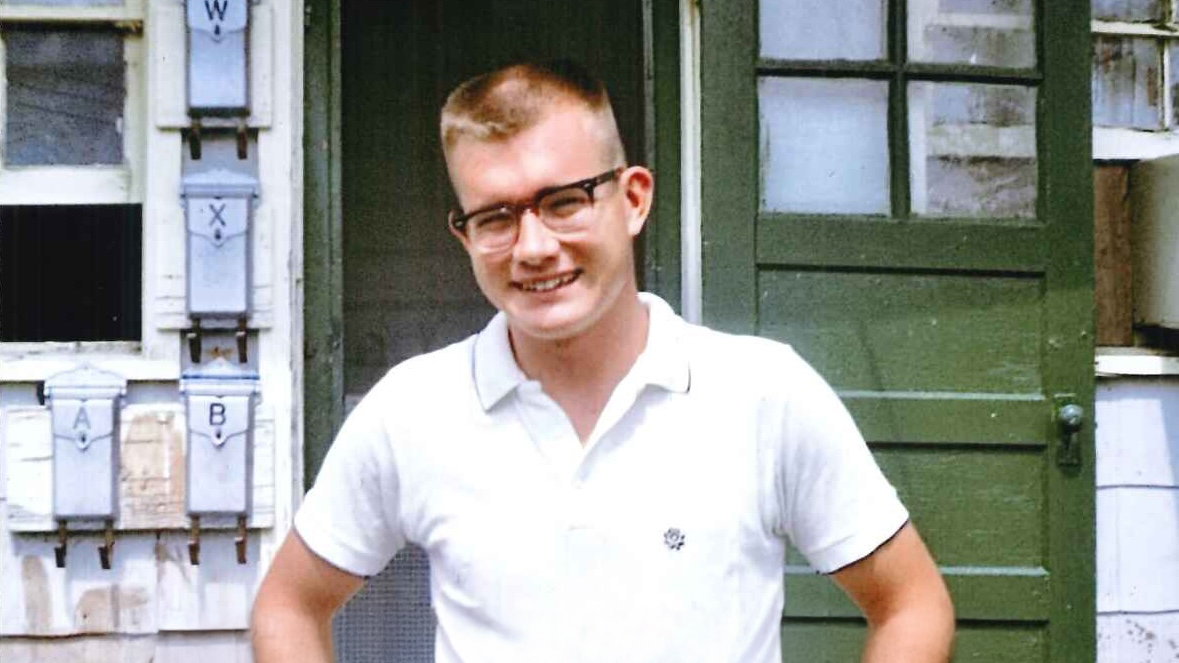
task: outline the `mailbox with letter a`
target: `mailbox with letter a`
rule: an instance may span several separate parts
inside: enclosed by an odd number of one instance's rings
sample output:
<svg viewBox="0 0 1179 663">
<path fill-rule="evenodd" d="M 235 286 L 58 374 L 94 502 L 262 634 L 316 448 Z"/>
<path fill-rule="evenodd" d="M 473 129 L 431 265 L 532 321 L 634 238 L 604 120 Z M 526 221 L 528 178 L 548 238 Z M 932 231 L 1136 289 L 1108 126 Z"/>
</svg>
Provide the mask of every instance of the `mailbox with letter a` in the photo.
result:
<svg viewBox="0 0 1179 663">
<path fill-rule="evenodd" d="M 183 180 L 183 196 L 187 222 L 187 304 L 189 316 L 196 319 L 213 318 L 245 319 L 250 309 L 250 223 L 253 204 L 258 192 L 258 182 L 252 176 L 224 169 L 216 169 L 185 176 Z"/>
<path fill-rule="evenodd" d="M 192 521 L 193 539 L 190 543 L 190 555 L 194 563 L 199 563 L 199 530 L 201 518 L 207 516 L 236 516 L 238 528 L 238 560 L 244 564 L 246 520 L 251 509 L 251 484 L 253 456 L 254 401 L 259 389 L 258 374 L 222 358 L 217 359 L 186 371 L 182 377 L 181 390 L 184 395 L 188 434 L 186 474 L 186 509 Z"/>
<path fill-rule="evenodd" d="M 58 566 L 64 566 L 65 552 L 65 534 L 67 521 L 85 521 L 103 523 L 107 532 L 106 543 L 100 550 L 102 566 L 109 569 L 113 522 L 117 518 L 119 461 L 119 424 L 121 403 L 126 391 L 127 381 L 119 375 L 86 365 L 52 376 L 45 381 L 45 394 L 51 410 L 53 442 L 53 513 L 59 527 Z"/>
</svg>

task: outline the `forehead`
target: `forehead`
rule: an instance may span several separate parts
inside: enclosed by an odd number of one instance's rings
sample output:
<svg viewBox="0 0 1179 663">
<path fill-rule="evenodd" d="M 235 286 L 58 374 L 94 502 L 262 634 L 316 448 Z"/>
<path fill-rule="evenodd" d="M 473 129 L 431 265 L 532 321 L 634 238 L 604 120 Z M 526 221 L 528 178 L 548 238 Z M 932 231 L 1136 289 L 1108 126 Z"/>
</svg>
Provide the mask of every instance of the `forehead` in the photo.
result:
<svg viewBox="0 0 1179 663">
<path fill-rule="evenodd" d="M 456 192 L 463 203 L 528 196 L 538 189 L 592 176 L 614 164 L 608 163 L 608 133 L 600 114 L 581 106 L 570 106 L 551 111 L 530 127 L 506 138 L 486 139 L 459 137 L 448 152 L 447 163 Z"/>
</svg>

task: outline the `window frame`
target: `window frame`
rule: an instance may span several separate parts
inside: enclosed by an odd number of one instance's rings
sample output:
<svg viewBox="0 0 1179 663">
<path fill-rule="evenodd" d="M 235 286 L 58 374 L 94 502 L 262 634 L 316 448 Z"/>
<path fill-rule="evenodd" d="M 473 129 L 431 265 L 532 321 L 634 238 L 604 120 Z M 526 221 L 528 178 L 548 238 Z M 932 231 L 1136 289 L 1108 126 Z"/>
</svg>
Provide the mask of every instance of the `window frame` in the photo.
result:
<svg viewBox="0 0 1179 663">
<path fill-rule="evenodd" d="M 111 165 L 67 165 L 5 166 L 0 153 L 0 205 L 68 205 L 141 204 L 142 239 L 141 333 L 139 341 L 87 341 L 65 342 L 39 341 L 0 342 L 0 382 L 35 382 L 85 361 L 117 372 L 131 380 L 173 380 L 179 378 L 178 341 L 157 328 L 151 306 L 155 288 L 156 265 L 150 248 L 157 238 L 147 219 L 153 218 L 153 206 L 148 199 L 146 159 L 151 128 L 148 101 L 149 48 L 144 31 L 146 0 L 124 0 L 122 5 L 86 6 L 34 5 L 0 0 L 0 24 L 55 26 L 109 26 L 121 31 L 125 66 L 123 124 L 123 164 Z M 4 142 L 7 108 L 5 46 L 0 38 L 0 145 Z"/>
<path fill-rule="evenodd" d="M 1098 37 L 1144 37 L 1165 45 L 1161 50 L 1161 66 L 1158 73 L 1160 89 L 1164 91 L 1160 110 L 1162 126 L 1156 129 L 1104 126 L 1093 123 L 1093 159 L 1098 160 L 1130 160 L 1149 159 L 1179 153 L 1179 118 L 1175 118 L 1175 109 L 1179 101 L 1169 88 L 1168 82 L 1172 69 L 1179 66 L 1179 62 L 1173 62 L 1168 44 L 1179 44 L 1179 8 L 1174 0 L 1166 0 L 1164 8 L 1164 18 L 1161 24 L 1127 21 L 1091 20 L 1091 42 Z"/>
</svg>

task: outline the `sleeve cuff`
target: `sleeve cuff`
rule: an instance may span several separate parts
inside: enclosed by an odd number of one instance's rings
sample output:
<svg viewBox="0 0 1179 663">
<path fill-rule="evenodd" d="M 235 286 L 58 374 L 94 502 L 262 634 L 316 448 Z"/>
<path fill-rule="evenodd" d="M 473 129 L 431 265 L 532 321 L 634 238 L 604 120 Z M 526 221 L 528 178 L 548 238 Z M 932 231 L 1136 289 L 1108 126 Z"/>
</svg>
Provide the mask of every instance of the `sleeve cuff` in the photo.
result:
<svg viewBox="0 0 1179 663">
<path fill-rule="evenodd" d="M 341 570 L 351 574 L 368 578 L 381 572 L 388 563 L 389 559 L 379 559 L 362 552 L 331 535 L 331 530 L 322 523 L 315 522 L 314 517 L 303 508 L 295 513 L 294 528 L 307 547 L 320 558 Z"/>
<path fill-rule="evenodd" d="M 819 550 L 810 552 L 806 555 L 811 565 L 822 574 L 830 574 L 867 557 L 896 534 L 909 520 L 909 512 L 899 501 L 894 499 L 890 507 L 881 510 L 870 526 L 862 527 L 850 536 Z"/>
</svg>

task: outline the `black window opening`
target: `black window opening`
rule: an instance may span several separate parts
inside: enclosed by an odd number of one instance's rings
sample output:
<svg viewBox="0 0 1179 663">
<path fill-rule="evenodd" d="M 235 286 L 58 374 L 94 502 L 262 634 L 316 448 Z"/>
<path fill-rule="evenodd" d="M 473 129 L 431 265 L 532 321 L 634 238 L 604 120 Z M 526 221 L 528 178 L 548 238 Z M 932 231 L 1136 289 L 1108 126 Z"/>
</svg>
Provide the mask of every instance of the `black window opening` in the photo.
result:
<svg viewBox="0 0 1179 663">
<path fill-rule="evenodd" d="M 69 205 L 65 206 L 0 206 L 0 342 L 140 340 L 141 336 L 142 250 L 141 205 Z"/>
</svg>

